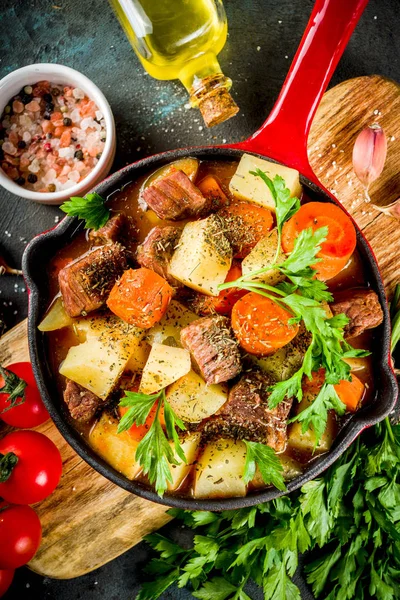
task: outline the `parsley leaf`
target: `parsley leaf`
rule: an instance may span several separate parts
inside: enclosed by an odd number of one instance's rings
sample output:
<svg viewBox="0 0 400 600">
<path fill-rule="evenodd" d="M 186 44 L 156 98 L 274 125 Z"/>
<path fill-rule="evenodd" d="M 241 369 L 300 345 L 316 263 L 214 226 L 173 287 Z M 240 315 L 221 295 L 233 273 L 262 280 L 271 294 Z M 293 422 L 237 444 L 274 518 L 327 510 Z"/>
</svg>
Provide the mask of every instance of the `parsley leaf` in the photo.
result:
<svg viewBox="0 0 400 600">
<path fill-rule="evenodd" d="M 143 394 L 136 392 L 125 391 L 125 396 L 119 401 L 119 406 L 124 407 L 128 407 L 128 411 L 123 415 L 118 425 L 117 432 L 120 433 L 131 428 L 134 424 L 139 426 L 144 424 L 149 414 L 155 403 L 161 396 L 162 392 L 151 395 Z"/>
<path fill-rule="evenodd" d="M 332 409 L 340 416 L 344 415 L 346 411 L 346 405 L 342 403 L 333 385 L 324 383 L 319 393 L 315 399 L 308 407 L 297 414 L 291 421 L 297 420 L 302 423 L 302 433 L 304 434 L 311 426 L 314 431 L 317 446 L 326 428 L 327 424 L 328 411 Z"/>
<path fill-rule="evenodd" d="M 162 497 L 169 484 L 173 482 L 170 465 L 179 465 L 181 461 L 186 462 L 186 458 L 180 443 L 176 428 L 177 426 L 181 431 L 186 429 L 183 423 L 175 414 L 165 396 L 165 389 L 157 393 L 150 395 L 126 391 L 125 396 L 120 402 L 120 406 L 129 408 L 120 420 L 117 431 L 121 433 L 134 425 L 143 425 L 156 404 L 156 411 L 155 416 L 148 431 L 139 443 L 136 452 L 135 458 L 143 468 L 143 473 L 148 476 L 150 483 L 154 483 L 157 493 Z M 159 414 L 161 407 L 163 407 L 166 426 L 166 435 L 160 423 Z"/>
<path fill-rule="evenodd" d="M 222 577 L 213 577 L 210 581 L 206 581 L 200 589 L 192 593 L 192 595 L 200 600 L 226 600 L 234 595 L 238 588 Z"/>
<path fill-rule="evenodd" d="M 288 257 L 280 267 L 280 269 L 285 273 L 295 273 L 300 272 L 314 264 L 320 262 L 321 259 L 316 257 L 321 248 L 321 243 L 326 240 L 328 233 L 328 227 L 322 227 L 314 231 L 310 228 L 302 230 L 298 237 L 296 238 L 293 250 Z M 316 273 L 311 273 L 307 271 L 308 276 L 312 276 Z"/>
<path fill-rule="evenodd" d="M 284 481 L 282 465 L 274 450 L 270 446 L 260 443 L 244 440 L 246 447 L 246 457 L 245 468 L 243 476 L 243 481 L 247 484 L 254 478 L 257 465 L 265 484 L 273 484 L 278 490 L 285 490 L 286 488 Z"/>
<path fill-rule="evenodd" d="M 269 189 L 274 200 L 275 206 L 278 233 L 281 233 L 284 222 L 289 219 L 300 209 L 300 200 L 296 197 L 290 197 L 290 191 L 286 186 L 284 179 L 276 174 L 273 180 L 269 177 L 260 169 L 258 168 L 254 171 L 249 171 L 252 175 L 260 177 L 265 182 Z"/>
<path fill-rule="evenodd" d="M 95 193 L 89 193 L 84 197 L 71 197 L 69 201 L 63 203 L 59 208 L 70 216 L 74 216 L 85 220 L 85 228 L 98 230 L 106 224 L 110 217 L 110 210 L 105 205 L 105 201 L 99 194 Z"/>
</svg>

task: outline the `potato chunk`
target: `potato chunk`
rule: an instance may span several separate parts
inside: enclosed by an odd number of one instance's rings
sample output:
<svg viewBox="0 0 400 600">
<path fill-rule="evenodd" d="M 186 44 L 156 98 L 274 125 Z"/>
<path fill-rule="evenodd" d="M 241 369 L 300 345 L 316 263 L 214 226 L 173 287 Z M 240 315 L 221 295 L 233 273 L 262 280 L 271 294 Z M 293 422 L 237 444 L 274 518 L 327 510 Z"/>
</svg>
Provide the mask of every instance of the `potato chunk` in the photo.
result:
<svg viewBox="0 0 400 600">
<path fill-rule="evenodd" d="M 171 384 L 189 372 L 191 368 L 191 363 L 190 354 L 187 350 L 156 343 L 153 343 L 149 356 L 143 371 L 139 389 L 140 392 L 146 394 L 152 394 L 157 392 Z"/>
<path fill-rule="evenodd" d="M 285 276 L 277 269 L 270 269 L 264 273 L 252 276 L 252 273 L 264 268 L 273 263 L 275 258 L 278 244 L 278 234 L 277 229 L 273 229 L 263 238 L 259 241 L 253 249 L 244 259 L 242 263 L 242 275 L 247 277 L 248 280 L 260 281 L 269 285 L 273 286 L 284 280 Z M 285 259 L 284 253 L 280 251 L 277 262 L 282 263 Z"/>
<path fill-rule="evenodd" d="M 191 371 L 176 381 L 168 388 L 166 396 L 172 408 L 178 417 L 188 422 L 198 422 L 216 413 L 227 400 L 228 396 L 228 390 L 226 385 L 220 384 L 207 385 L 203 379 L 193 371 Z"/>
<path fill-rule="evenodd" d="M 271 355 L 260 358 L 253 356 L 249 357 L 261 370 L 269 375 L 277 381 L 284 381 L 290 378 L 300 367 L 303 361 L 304 353 L 295 343 L 291 342 L 282 348 L 281 348 Z"/>
<path fill-rule="evenodd" d="M 168 484 L 168 490 L 172 491 L 178 489 L 191 470 L 197 457 L 201 437 L 200 433 L 194 433 L 187 436 L 181 444 L 182 449 L 186 458 L 186 463 L 181 461 L 178 456 L 177 458 L 180 463 L 179 465 L 170 465 L 173 482 Z"/>
<path fill-rule="evenodd" d="M 243 476 L 246 457 L 246 447 L 243 441 L 236 441 L 229 439 L 221 439 L 208 444 L 203 452 L 198 459 L 195 472 L 194 491 L 194 498 L 201 498 L 237 497 L 246 495 L 246 486 L 243 480 Z"/>
<path fill-rule="evenodd" d="M 271 209 L 275 210 L 275 202 L 267 185 L 263 182 L 261 178 L 250 174 L 250 171 L 254 171 L 258 168 L 267 174 L 272 180 L 277 175 L 281 176 L 285 181 L 285 185 L 290 191 L 290 195 L 300 197 L 302 190 L 299 177 L 299 173 L 297 170 L 256 157 L 248 154 L 244 154 L 241 159 L 235 174 L 232 178 L 230 184 L 230 189 L 231 193 L 240 198 Z"/>
<path fill-rule="evenodd" d="M 142 339 L 139 343 L 135 351 L 131 356 L 126 365 L 124 370 L 129 371 L 136 373 L 142 371 L 144 368 L 148 359 L 150 353 L 151 347 L 146 340 Z"/>
<path fill-rule="evenodd" d="M 135 455 L 139 442 L 135 440 L 125 431 L 119 434 L 117 433 L 118 421 L 105 412 L 101 417 L 89 434 L 89 443 L 94 450 L 115 469 L 124 475 L 129 479 L 134 479 L 141 470 L 141 466 L 135 460 Z"/>
<path fill-rule="evenodd" d="M 149 344 L 158 343 L 167 343 L 170 345 L 175 345 L 178 347 L 182 347 L 180 339 L 180 331 L 195 320 L 199 318 L 196 314 L 175 300 L 171 300 L 170 304 L 166 313 L 159 322 L 147 331 L 146 338 Z"/>
<path fill-rule="evenodd" d="M 37 328 L 42 332 L 53 331 L 64 327 L 69 326 L 73 323 L 73 318 L 70 317 L 65 310 L 63 301 L 61 296 L 58 296 L 53 302 L 47 312 L 45 316 Z"/>
<path fill-rule="evenodd" d="M 232 250 L 228 241 L 223 232 L 223 227 L 220 218 L 215 215 L 211 215 L 205 219 L 185 224 L 179 244 L 172 257 L 169 268 L 170 274 L 187 286 L 206 295 L 218 295 L 218 285 L 224 282 L 232 262 Z"/>
<path fill-rule="evenodd" d="M 83 342 L 70 348 L 66 357 L 60 368 L 60 373 L 91 391 L 102 399 L 106 399 L 125 368 L 130 358 L 136 351 L 144 335 L 145 331 L 134 326 L 126 323 L 114 315 L 110 316 L 96 316 L 83 319 L 77 319 L 74 325 L 78 338 Z"/>
</svg>

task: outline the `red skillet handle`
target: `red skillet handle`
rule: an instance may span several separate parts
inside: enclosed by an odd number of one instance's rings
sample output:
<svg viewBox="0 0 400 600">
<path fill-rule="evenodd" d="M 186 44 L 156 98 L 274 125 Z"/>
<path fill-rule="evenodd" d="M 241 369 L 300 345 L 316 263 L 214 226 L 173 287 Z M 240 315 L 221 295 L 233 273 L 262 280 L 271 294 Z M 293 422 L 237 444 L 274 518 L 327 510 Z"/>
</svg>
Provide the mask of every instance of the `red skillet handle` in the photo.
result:
<svg viewBox="0 0 400 600">
<path fill-rule="evenodd" d="M 259 153 L 298 169 L 302 174 L 316 181 L 308 160 L 307 151 L 307 141 L 312 120 L 324 92 L 352 33 L 366 5 L 369 0 L 316 0 L 310 19 L 277 101 L 265 123 L 249 138 L 243 142 L 233 145 L 233 147 Z"/>
</svg>

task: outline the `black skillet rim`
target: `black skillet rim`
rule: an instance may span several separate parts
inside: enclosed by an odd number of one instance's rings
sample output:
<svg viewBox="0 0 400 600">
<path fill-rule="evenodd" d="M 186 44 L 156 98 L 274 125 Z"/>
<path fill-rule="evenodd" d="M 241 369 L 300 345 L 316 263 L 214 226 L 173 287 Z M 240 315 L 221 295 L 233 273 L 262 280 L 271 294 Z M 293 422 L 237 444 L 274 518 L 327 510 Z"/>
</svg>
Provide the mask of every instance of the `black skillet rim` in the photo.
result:
<svg viewBox="0 0 400 600">
<path fill-rule="evenodd" d="M 64 415 L 58 393 L 56 402 L 52 402 L 52 394 L 47 383 L 51 381 L 52 375 L 47 363 L 44 336 L 37 328 L 44 309 L 40 285 L 35 280 L 35 256 L 49 246 L 58 249 L 83 228 L 76 218 L 66 217 L 57 227 L 34 238 L 24 252 L 22 263 L 24 275 L 29 291 L 28 334 L 31 363 L 41 396 L 58 430 L 80 457 L 99 473 L 123 489 L 138 496 L 163 505 L 189 510 L 221 511 L 248 507 L 274 499 L 298 489 L 308 481 L 314 479 L 329 467 L 351 444 L 363 430 L 383 420 L 394 408 L 398 394 L 397 382 L 389 361 L 390 351 L 390 321 L 384 286 L 375 257 L 368 243 L 353 220 L 357 234 L 357 246 L 369 268 L 372 287 L 377 293 L 384 312 L 384 321 L 380 328 L 379 346 L 376 350 L 380 360 L 374 367 L 380 381 L 374 401 L 346 421 L 329 452 L 314 460 L 302 475 L 288 482 L 286 491 L 281 492 L 272 487 L 242 497 L 197 500 L 189 497 L 167 494 L 161 498 L 152 490 L 139 483 L 128 479 L 112 467 L 92 450 Z M 152 168 L 185 156 L 193 156 L 203 159 L 217 159 L 227 160 L 240 157 L 244 151 L 220 147 L 198 147 L 169 151 L 146 158 L 121 169 L 96 186 L 93 190 L 106 198 Z M 301 175 L 302 184 L 325 201 L 333 202 L 332 198 L 311 181 Z M 261 154 L 247 152 L 261 158 L 273 160 Z M 40 271 L 45 272 L 42 263 Z M 130 179 L 131 172 L 135 173 Z"/>
</svg>

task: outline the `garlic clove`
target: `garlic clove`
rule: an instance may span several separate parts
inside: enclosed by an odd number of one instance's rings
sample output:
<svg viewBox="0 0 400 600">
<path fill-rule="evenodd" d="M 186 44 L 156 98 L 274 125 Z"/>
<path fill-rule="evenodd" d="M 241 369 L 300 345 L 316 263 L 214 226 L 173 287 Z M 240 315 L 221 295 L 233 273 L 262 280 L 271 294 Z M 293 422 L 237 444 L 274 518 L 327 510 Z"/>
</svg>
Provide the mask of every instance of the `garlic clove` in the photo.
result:
<svg viewBox="0 0 400 600">
<path fill-rule="evenodd" d="M 379 124 L 375 123 L 361 130 L 357 138 L 353 148 L 353 167 L 356 175 L 367 191 L 372 182 L 374 182 L 381 174 L 385 163 L 387 151 L 387 139 L 384 131 Z"/>
<path fill-rule="evenodd" d="M 400 220 L 400 198 L 395 201 L 389 205 L 385 206 L 380 206 L 373 204 L 372 205 L 375 209 L 387 215 L 396 219 Z"/>
</svg>

